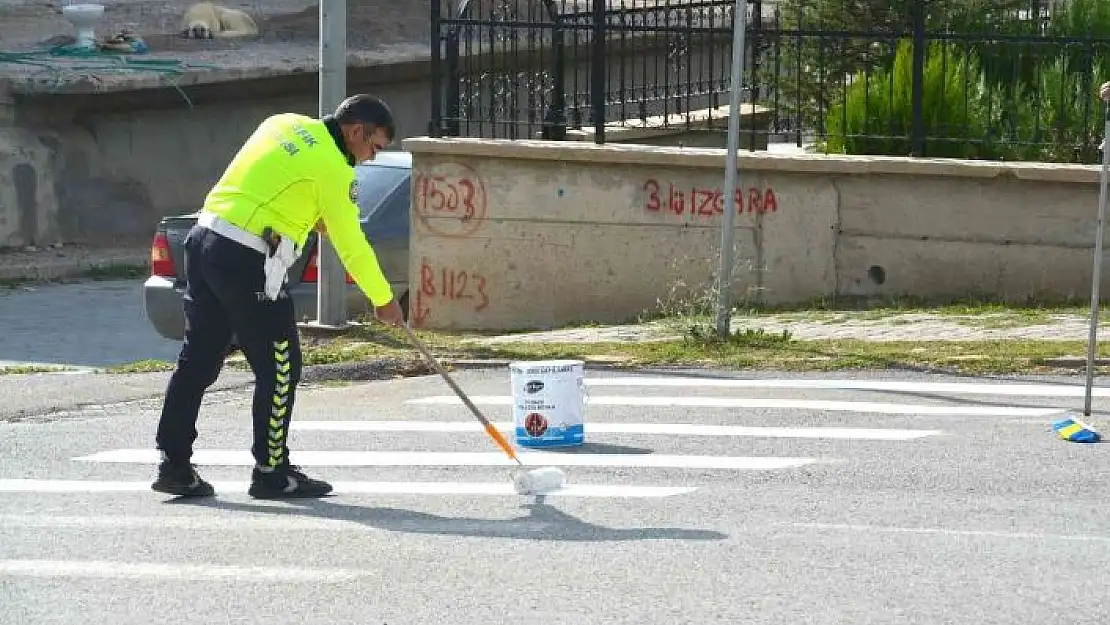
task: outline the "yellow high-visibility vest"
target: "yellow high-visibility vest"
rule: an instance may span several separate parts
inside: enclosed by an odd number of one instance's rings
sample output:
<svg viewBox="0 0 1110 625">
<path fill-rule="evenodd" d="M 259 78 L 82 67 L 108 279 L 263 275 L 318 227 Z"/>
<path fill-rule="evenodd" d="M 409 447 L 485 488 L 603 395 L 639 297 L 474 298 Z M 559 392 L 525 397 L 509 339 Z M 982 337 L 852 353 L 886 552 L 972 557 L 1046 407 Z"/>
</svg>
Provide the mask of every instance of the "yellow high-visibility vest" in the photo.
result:
<svg viewBox="0 0 1110 625">
<path fill-rule="evenodd" d="M 377 308 L 393 300 L 391 286 L 381 270 L 376 255 L 362 231 L 357 203 L 357 183 L 354 169 L 338 146 L 322 120 L 294 113 L 272 115 L 262 122 L 231 161 L 224 173 L 206 197 L 203 209 L 257 236 L 268 226 L 283 237 L 291 238 L 300 250 L 316 224 L 322 220 L 330 240 L 351 277 Z"/>
</svg>

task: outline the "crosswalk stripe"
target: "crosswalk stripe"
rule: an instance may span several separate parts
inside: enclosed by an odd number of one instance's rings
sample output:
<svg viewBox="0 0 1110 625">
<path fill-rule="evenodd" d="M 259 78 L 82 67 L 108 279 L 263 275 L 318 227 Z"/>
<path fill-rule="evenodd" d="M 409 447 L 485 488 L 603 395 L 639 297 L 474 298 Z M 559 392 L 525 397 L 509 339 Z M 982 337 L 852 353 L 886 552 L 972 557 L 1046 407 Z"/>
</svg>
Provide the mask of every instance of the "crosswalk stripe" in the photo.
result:
<svg viewBox="0 0 1110 625">
<path fill-rule="evenodd" d="M 453 495 L 517 496 L 510 482 L 347 482 L 332 482 L 335 494 Z M 95 493 L 118 492 L 150 492 L 150 481 L 55 480 L 39 479 L 0 479 L 0 492 L 13 493 Z M 587 498 L 594 497 L 619 498 L 654 498 L 675 496 L 695 492 L 697 487 L 648 486 L 611 484 L 580 484 L 568 483 L 563 489 L 551 492 L 550 496 Z M 219 493 L 246 492 L 249 485 L 247 481 L 213 481 L 213 486 Z"/>
<path fill-rule="evenodd" d="M 317 569 L 274 567 L 251 567 L 207 564 L 135 563 L 112 561 L 52 560 L 13 560 L 0 560 L 0 576 L 37 577 L 74 577 L 147 580 L 151 578 L 176 579 L 186 579 L 196 581 L 206 581 L 214 579 L 232 579 L 257 583 L 288 582 L 334 583 L 347 581 L 377 574 L 369 571 L 334 569 Z"/>
<path fill-rule="evenodd" d="M 778 427 L 709 425 L 686 423 L 619 423 L 590 421 L 585 424 L 587 436 L 594 434 L 640 434 L 686 436 L 718 436 L 861 440 L 907 440 L 940 435 L 942 430 L 846 428 L 824 427 Z M 424 421 L 390 420 L 348 421 L 331 420 L 295 421 L 291 425 L 291 430 L 310 431 L 360 432 L 434 432 L 449 433 L 468 432 L 477 433 L 484 432 L 482 425 L 475 421 Z M 511 422 L 496 422 L 495 426 L 500 430 L 511 433 L 515 428 Z"/>
<path fill-rule="evenodd" d="M 674 376 L 670 377 L 585 377 L 586 386 L 607 387 L 709 387 L 743 389 L 781 389 L 852 390 L 965 394 L 982 394 L 1014 396 L 1082 397 L 1085 391 L 1083 385 L 1012 383 L 935 382 L 923 382 L 891 380 L 831 379 L 742 379 Z M 1110 397 L 1110 387 L 1093 387 L 1093 396 Z"/>
<path fill-rule="evenodd" d="M 875 535 L 881 533 L 936 535 L 960 537 L 1000 538 L 1009 541 L 1027 539 L 1039 542 L 1049 540 L 1110 543 L 1110 535 L 1058 534 L 1051 534 L 1031 532 L 1012 532 L 985 530 L 918 527 L 906 527 L 832 523 L 796 522 L 782 525 L 798 529 L 831 530 L 859 532 Z"/>
<path fill-rule="evenodd" d="M 302 516 L 283 514 L 275 516 L 247 516 L 236 514 L 221 516 L 192 514 L 76 516 L 45 515 L 0 515 L 0 529 L 20 528 L 35 529 L 85 529 L 94 528 L 109 532 L 139 529 L 236 532 L 234 531 L 317 531 L 355 533 L 398 531 L 447 534 L 466 532 L 476 533 L 521 534 L 535 533 L 563 527 L 561 523 L 525 518 L 493 518 L 489 519 L 437 518 L 421 515 L 417 518 L 406 518 L 389 515 L 362 519 L 316 516 Z"/>
<path fill-rule="evenodd" d="M 816 463 L 818 459 L 794 457 L 750 457 L 644 454 L 606 454 L 562 453 L 550 451 L 529 450 L 517 453 L 523 464 L 532 466 L 635 467 L 697 469 L 769 470 L 801 466 Z M 497 452 L 404 452 L 378 451 L 299 451 L 294 451 L 294 463 L 303 466 L 355 467 L 376 466 L 477 466 L 516 467 L 515 463 L 504 454 Z M 77 461 L 90 462 L 155 464 L 160 461 L 159 452 L 153 449 L 116 449 L 73 458 Z M 191 461 L 199 465 L 253 466 L 256 462 L 247 450 L 196 450 Z"/>
<path fill-rule="evenodd" d="M 1015 416 L 1042 417 L 1063 412 L 1064 409 L 1047 407 L 1041 408 L 1002 406 L 961 406 L 818 400 L 795 400 L 791 399 L 676 396 L 591 396 L 586 399 L 587 405 L 677 407 L 784 409 L 914 415 L 981 416 Z M 462 405 L 462 401 L 455 395 L 441 395 L 406 400 L 407 404 L 446 405 Z M 499 396 L 471 396 L 472 403 L 482 405 L 512 405 L 514 399 L 509 395 Z"/>
</svg>

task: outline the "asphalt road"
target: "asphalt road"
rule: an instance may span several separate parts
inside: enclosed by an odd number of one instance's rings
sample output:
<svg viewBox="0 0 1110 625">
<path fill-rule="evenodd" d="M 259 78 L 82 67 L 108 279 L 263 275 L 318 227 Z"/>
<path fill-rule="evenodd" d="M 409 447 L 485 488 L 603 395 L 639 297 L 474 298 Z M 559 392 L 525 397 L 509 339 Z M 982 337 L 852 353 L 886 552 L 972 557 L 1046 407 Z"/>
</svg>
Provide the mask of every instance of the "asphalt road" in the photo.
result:
<svg viewBox="0 0 1110 625">
<path fill-rule="evenodd" d="M 155 458 L 150 450 L 158 401 L 86 408 L 0 425 L 0 623 L 389 623 L 697 624 L 718 623 L 1078 624 L 1107 622 L 1110 516 L 1104 493 L 1110 470 L 1104 446 L 1058 442 L 1048 430 L 1054 410 L 1082 406 L 1081 385 L 1071 379 L 1066 396 L 1010 394 L 1012 385 L 964 378 L 909 376 L 839 377 L 833 388 L 804 388 L 815 376 L 791 376 L 744 386 L 710 386 L 711 381 L 673 374 L 667 387 L 619 374 L 589 372 L 586 446 L 555 452 L 524 452 L 527 465 L 560 465 L 569 476 L 568 491 L 538 500 L 509 494 L 510 465 L 438 377 L 302 389 L 292 432 L 293 461 L 337 484 L 336 496 L 314 503 L 255 502 L 246 497 L 249 390 L 230 388 L 214 395 L 202 412 L 197 459 L 220 495 L 204 503 L 175 502 L 148 490 Z M 506 371 L 460 372 L 459 380 L 496 422 L 510 420 Z M 893 380 L 956 382 L 956 387 L 888 386 Z M 835 388 L 855 379 L 887 384 L 879 390 Z M 748 428 L 725 430 L 659 424 L 728 425 Z"/>
<path fill-rule="evenodd" d="M 144 316 L 141 289 L 143 280 L 119 280 L 56 285 L 35 285 L 0 290 L 0 368 L 18 364 L 68 365 L 75 368 L 112 366 L 146 359 L 175 360 L 181 342 L 164 339 L 155 332 Z"/>
</svg>

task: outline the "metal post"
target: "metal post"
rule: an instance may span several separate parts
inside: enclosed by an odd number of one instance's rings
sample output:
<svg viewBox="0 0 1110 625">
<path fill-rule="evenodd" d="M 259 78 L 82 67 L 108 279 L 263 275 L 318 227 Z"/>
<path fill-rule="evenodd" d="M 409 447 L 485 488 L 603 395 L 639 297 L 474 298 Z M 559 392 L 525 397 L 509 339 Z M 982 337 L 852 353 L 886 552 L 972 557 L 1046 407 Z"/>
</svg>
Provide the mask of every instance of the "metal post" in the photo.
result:
<svg viewBox="0 0 1110 625">
<path fill-rule="evenodd" d="M 332 113 L 346 95 L 346 0 L 321 0 L 319 11 L 319 109 L 320 117 Z M 317 324 L 321 326 L 342 327 L 347 325 L 345 270 L 332 246 L 325 237 L 320 237 L 318 259 Z"/>
<path fill-rule="evenodd" d="M 429 135 L 433 137 L 442 137 L 444 124 L 442 108 L 443 86 L 443 81 L 440 71 L 440 62 L 444 51 L 443 38 L 441 32 L 441 3 L 437 0 L 430 2 L 430 36 L 431 48 L 430 63 L 431 85 L 431 103 L 430 107 L 431 117 L 429 124 Z"/>
<path fill-rule="evenodd" d="M 924 85 L 924 72 L 927 44 L 925 27 L 926 9 L 926 0 L 914 0 L 911 10 L 911 17 L 913 25 L 913 37 L 911 83 L 912 126 L 911 135 L 911 155 L 915 157 L 925 157 L 925 131 L 923 115 Z"/>
<path fill-rule="evenodd" d="M 1095 352 L 1097 345 L 1097 330 L 1099 310 L 1099 291 L 1103 258 L 1103 243 L 1107 206 L 1108 171 L 1110 168 L 1110 138 L 1110 103 L 1106 106 L 1103 148 L 1103 160 L 1101 174 L 1101 182 L 1092 277 L 1090 322 L 1087 353 L 1084 415 L 1090 417 L 1092 407 L 1092 392 L 1095 358 Z"/>
<path fill-rule="evenodd" d="M 591 107 L 595 132 L 594 139 L 596 144 L 605 144 L 606 104 L 607 66 L 607 18 L 606 11 L 608 7 L 608 0 L 593 0 L 592 11 L 592 31 L 593 41 L 591 73 Z"/>
<path fill-rule="evenodd" d="M 725 184 L 723 202 L 724 209 L 722 222 L 716 329 L 719 336 L 726 337 L 730 334 L 731 308 L 731 271 L 733 263 L 735 242 L 734 219 L 739 207 L 736 201 L 736 190 L 738 182 L 739 119 L 745 49 L 746 11 L 746 0 L 736 0 L 734 9 L 733 42 L 729 106 L 729 117 L 725 166 Z"/>
</svg>

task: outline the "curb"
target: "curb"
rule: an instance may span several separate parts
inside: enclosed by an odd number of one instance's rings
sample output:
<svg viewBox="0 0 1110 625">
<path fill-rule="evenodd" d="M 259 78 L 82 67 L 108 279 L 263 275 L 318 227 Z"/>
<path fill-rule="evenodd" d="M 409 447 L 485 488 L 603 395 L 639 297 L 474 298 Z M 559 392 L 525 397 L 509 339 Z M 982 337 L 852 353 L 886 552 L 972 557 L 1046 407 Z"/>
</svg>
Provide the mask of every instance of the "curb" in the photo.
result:
<svg viewBox="0 0 1110 625">
<path fill-rule="evenodd" d="M 1085 368 L 1087 363 L 1086 357 L 1073 356 L 1075 357 L 1065 357 L 1045 359 L 1044 363 L 1047 365 L 1065 368 Z M 1106 366 L 1110 365 L 1110 359 L 1104 359 L 1097 358 L 1093 361 L 1094 366 Z"/>
<path fill-rule="evenodd" d="M 44 282 L 75 278 L 86 278 L 90 272 L 119 266 L 126 267 L 149 266 L 149 251 L 134 251 L 102 257 L 85 258 L 46 259 L 9 263 L 0 262 L 0 280 L 16 282 Z"/>
<path fill-rule="evenodd" d="M 459 369 L 477 370 L 484 369 L 506 368 L 516 360 L 500 359 L 441 359 L 440 362 L 446 366 L 450 366 Z M 585 358 L 581 359 L 584 364 L 584 369 L 591 370 L 626 370 L 631 368 L 643 370 L 652 370 L 658 368 L 642 365 L 632 366 L 606 360 L 593 360 Z"/>
<path fill-rule="evenodd" d="M 350 381 L 372 381 L 393 379 L 397 377 L 408 377 L 433 376 L 437 375 L 434 369 L 421 357 L 402 361 L 391 357 L 357 361 L 309 365 L 303 368 L 301 377 L 302 381 L 312 383 L 337 380 Z M 448 370 L 461 370 L 465 371 L 507 369 L 512 361 L 507 359 L 436 359 Z M 615 371 L 626 367 L 602 362 L 594 363 L 586 362 L 585 369 L 599 371 Z M 413 364 L 425 368 L 414 372 Z M 636 367 L 640 370 L 651 370 L 651 367 Z"/>
</svg>

